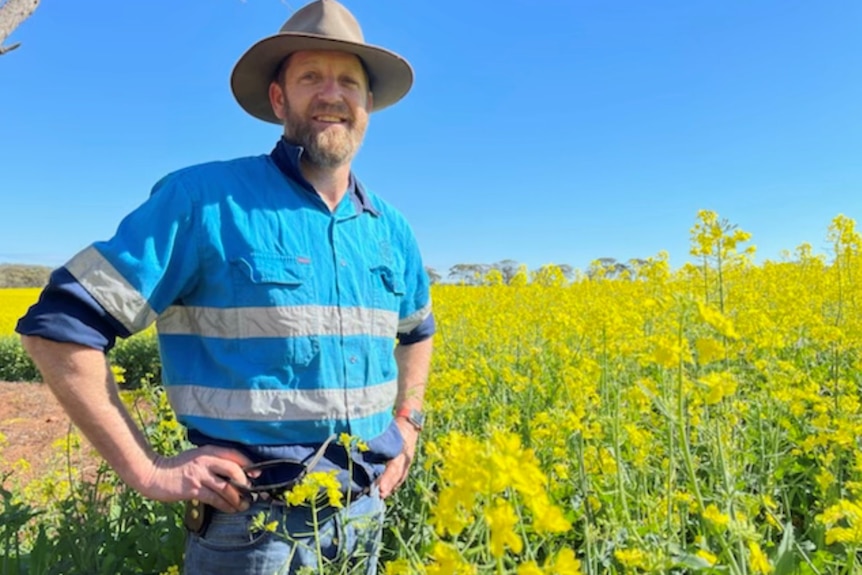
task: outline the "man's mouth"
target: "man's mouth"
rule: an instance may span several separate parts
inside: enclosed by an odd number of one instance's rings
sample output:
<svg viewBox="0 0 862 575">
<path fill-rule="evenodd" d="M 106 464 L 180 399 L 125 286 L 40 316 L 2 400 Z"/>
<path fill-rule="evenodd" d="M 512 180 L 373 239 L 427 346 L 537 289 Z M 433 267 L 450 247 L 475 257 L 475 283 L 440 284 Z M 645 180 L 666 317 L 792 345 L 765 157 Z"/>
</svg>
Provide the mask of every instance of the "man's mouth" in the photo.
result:
<svg viewBox="0 0 862 575">
<path fill-rule="evenodd" d="M 334 124 L 341 124 L 346 122 L 346 119 L 338 116 L 330 115 L 316 115 L 312 117 L 315 121 L 323 123 Z"/>
</svg>

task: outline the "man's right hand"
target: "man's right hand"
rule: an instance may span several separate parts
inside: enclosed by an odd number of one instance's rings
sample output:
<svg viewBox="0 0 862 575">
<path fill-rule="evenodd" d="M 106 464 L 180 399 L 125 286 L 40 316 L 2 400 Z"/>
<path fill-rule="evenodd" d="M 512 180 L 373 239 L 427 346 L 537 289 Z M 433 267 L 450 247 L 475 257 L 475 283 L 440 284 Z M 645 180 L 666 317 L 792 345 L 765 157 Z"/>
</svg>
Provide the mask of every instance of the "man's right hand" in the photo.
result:
<svg viewBox="0 0 862 575">
<path fill-rule="evenodd" d="M 250 502 L 240 490 L 230 484 L 228 478 L 241 485 L 249 485 L 249 479 L 242 467 L 252 464 L 250 460 L 236 450 L 212 446 L 205 446 L 190 450 L 173 457 L 157 456 L 153 462 L 148 477 L 144 477 L 140 485 L 134 487 L 146 497 L 163 502 L 174 502 L 195 499 L 228 513 L 234 513 L 248 509 Z"/>
</svg>

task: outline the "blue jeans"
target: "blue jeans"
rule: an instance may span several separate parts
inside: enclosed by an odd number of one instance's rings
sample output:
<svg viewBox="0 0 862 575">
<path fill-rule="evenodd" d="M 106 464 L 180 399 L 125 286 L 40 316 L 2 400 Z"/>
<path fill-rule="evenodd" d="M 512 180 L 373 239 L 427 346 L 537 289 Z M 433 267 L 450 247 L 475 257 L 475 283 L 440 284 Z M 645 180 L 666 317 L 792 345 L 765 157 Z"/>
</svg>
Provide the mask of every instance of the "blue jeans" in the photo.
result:
<svg viewBox="0 0 862 575">
<path fill-rule="evenodd" d="M 318 539 L 315 538 L 311 508 L 307 506 L 293 507 L 277 502 L 256 502 L 245 512 L 231 514 L 215 511 L 208 527 L 203 536 L 189 533 L 187 537 L 184 570 L 184 575 L 282 575 L 293 574 L 306 565 L 318 573 L 319 555 L 324 568 L 329 565 L 341 567 L 346 562 L 350 569 L 333 569 L 333 572 L 372 575 L 376 574 L 381 543 L 385 506 L 374 484 L 371 493 L 352 502 L 350 506 L 340 509 L 326 507 L 318 510 Z M 265 515 L 264 523 L 279 522 L 275 532 L 265 530 L 252 533 L 251 526 L 255 517 L 262 511 Z"/>
</svg>

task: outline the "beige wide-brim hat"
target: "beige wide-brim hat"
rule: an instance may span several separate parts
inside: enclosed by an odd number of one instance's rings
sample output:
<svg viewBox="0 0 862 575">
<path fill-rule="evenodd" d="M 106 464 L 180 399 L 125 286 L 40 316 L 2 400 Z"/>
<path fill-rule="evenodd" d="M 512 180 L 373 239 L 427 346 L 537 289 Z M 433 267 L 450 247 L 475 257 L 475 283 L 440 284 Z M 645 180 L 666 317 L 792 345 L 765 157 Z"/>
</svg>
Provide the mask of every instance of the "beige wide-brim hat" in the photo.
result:
<svg viewBox="0 0 862 575">
<path fill-rule="evenodd" d="M 282 123 L 273 112 L 269 97 L 269 87 L 275 76 L 282 61 L 291 53 L 302 50 L 335 50 L 354 54 L 361 59 L 369 76 L 371 90 L 373 94 L 373 111 L 378 111 L 397 102 L 407 94 L 413 84 L 413 71 L 409 63 L 401 56 L 391 51 L 365 43 L 363 34 L 355 17 L 342 5 L 334 0 L 318 0 L 303 7 L 288 19 L 277 34 L 258 41 L 241 56 L 234 68 L 231 77 L 232 92 L 242 108 L 251 115 L 262 120 L 278 124 Z"/>
</svg>

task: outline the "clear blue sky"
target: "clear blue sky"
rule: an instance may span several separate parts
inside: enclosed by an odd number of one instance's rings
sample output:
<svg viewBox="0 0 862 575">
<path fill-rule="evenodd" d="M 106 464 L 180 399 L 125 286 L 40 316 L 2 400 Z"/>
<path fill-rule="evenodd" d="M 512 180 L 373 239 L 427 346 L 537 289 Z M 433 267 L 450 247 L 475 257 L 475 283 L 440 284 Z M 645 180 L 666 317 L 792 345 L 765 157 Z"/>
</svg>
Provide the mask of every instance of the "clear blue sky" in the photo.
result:
<svg viewBox="0 0 862 575">
<path fill-rule="evenodd" d="M 674 267 L 688 260 L 689 230 L 699 209 L 712 209 L 752 234 L 760 259 L 776 259 L 805 241 L 827 254 L 826 229 L 839 212 L 862 222 L 862 3 L 857 0 L 698 0 L 344 0 L 362 24 L 367 41 L 401 52 L 416 68 L 415 87 L 402 103 L 372 116 L 367 139 L 353 167 L 366 185 L 401 209 L 412 223 L 428 265 L 445 274 L 454 263 L 492 263 L 509 257 L 533 268 L 552 261 L 585 269 L 595 257 L 645 258 L 667 249 Z M 193 163 L 269 152 L 281 130 L 247 116 L 233 101 L 228 84 L 230 70 L 242 52 L 255 41 L 277 30 L 301 0 L 47 1 L 9 38 L 23 47 L 0 58 L 0 261 L 58 265 L 93 240 L 110 237 L 122 216 L 146 198 L 153 183 L 165 173 Z"/>
</svg>

